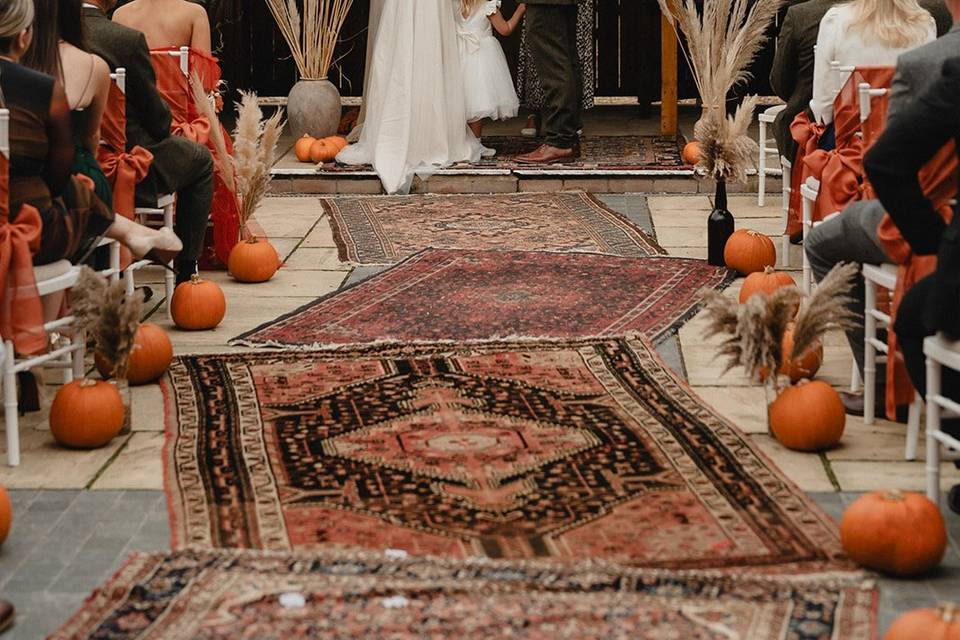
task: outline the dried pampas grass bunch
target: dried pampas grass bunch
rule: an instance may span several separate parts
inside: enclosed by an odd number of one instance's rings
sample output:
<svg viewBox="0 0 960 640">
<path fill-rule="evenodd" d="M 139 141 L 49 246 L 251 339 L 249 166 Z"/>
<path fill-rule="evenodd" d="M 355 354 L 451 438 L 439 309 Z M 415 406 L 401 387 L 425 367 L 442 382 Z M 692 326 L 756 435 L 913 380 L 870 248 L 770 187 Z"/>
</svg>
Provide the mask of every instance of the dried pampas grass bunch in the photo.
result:
<svg viewBox="0 0 960 640">
<path fill-rule="evenodd" d="M 245 239 L 250 235 L 246 226 L 267 192 L 271 178 L 271 169 L 276 159 L 277 145 L 284 126 L 282 109 L 265 121 L 258 103 L 256 94 L 251 92 L 241 92 L 241 101 L 237 105 L 238 115 L 234 138 L 234 151 L 233 156 L 240 211 L 241 235 Z"/>
<path fill-rule="evenodd" d="M 726 98 L 731 89 L 749 78 L 748 68 L 767 38 L 767 29 L 785 0 L 678 0 L 658 0 L 663 14 L 676 31 L 685 37 L 680 39 L 683 52 L 691 68 L 705 113 L 695 128 L 695 137 L 702 145 L 700 169 L 713 178 L 719 180 L 744 178 L 756 152 L 756 144 L 746 136 L 756 99 L 746 99 L 733 117 L 726 116 Z"/>
<path fill-rule="evenodd" d="M 136 333 L 139 327 L 143 303 L 142 293 L 138 291 L 133 297 L 127 298 L 124 283 L 118 282 L 109 284 L 86 265 L 81 270 L 77 283 L 71 291 L 71 306 L 80 326 L 94 342 L 96 352 L 106 365 L 111 377 L 118 379 L 126 379 L 129 356 L 133 347 Z"/>
<path fill-rule="evenodd" d="M 267 5 L 291 51 L 301 78 L 313 80 L 327 78 L 340 32 L 354 0 L 303 0 L 299 3 L 295 0 L 265 0 Z M 302 4 L 302 14 L 298 5 Z"/>
<path fill-rule="evenodd" d="M 216 150 L 214 159 L 221 174 L 224 184 L 231 190 L 235 189 L 234 168 L 227 149 L 222 127 L 220 126 L 213 97 L 207 93 L 198 75 L 192 72 L 189 81 L 194 103 L 200 116 L 204 117 L 210 123 L 210 138 Z"/>
<path fill-rule="evenodd" d="M 783 287 L 768 295 L 762 292 L 752 295 L 744 304 L 714 291 L 706 292 L 708 324 L 703 337 L 724 336 L 717 355 L 727 357 L 724 373 L 741 365 L 752 379 L 759 381 L 763 372 L 778 371 L 783 364 L 782 339 L 788 327 L 793 324 L 793 347 L 788 359 L 795 360 L 817 346 L 829 328 L 850 329 L 858 324 L 857 316 L 849 306 L 852 301 L 849 294 L 859 270 L 856 264 L 848 263 L 835 266 L 802 305 L 803 297 L 798 287 Z M 772 381 L 778 392 L 781 384 L 777 376 L 772 376 Z"/>
</svg>

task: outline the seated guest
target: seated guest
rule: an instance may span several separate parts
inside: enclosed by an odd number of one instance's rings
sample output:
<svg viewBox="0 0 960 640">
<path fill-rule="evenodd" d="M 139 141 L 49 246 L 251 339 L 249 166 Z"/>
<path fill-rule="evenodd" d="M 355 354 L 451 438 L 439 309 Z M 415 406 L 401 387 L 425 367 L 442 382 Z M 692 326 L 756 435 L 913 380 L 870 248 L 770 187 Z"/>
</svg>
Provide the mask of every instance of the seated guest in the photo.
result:
<svg viewBox="0 0 960 640">
<path fill-rule="evenodd" d="M 34 254 L 34 263 L 40 265 L 80 255 L 102 234 L 122 242 L 137 256 L 170 259 L 181 249 L 181 242 L 171 234 L 152 230 L 124 218 L 119 218 L 85 186 L 70 175 L 75 153 L 67 100 L 62 85 L 54 78 L 26 68 L 18 62 L 30 45 L 34 12 L 32 0 L 0 0 L 0 105 L 10 111 L 10 186 L 10 215 L 13 220 L 24 205 L 33 206 L 39 211 L 42 225 L 39 247 Z"/>
<path fill-rule="evenodd" d="M 942 331 L 952 338 L 960 338 L 960 213 L 955 205 L 951 223 L 946 224 L 932 202 L 923 195 L 917 172 L 952 138 L 960 146 L 960 56 L 945 62 L 941 77 L 925 92 L 890 121 L 886 130 L 865 158 L 865 167 L 881 202 L 914 252 L 922 256 L 937 256 L 936 271 L 916 283 L 906 294 L 898 310 L 894 328 L 899 340 L 906 367 L 913 385 L 922 396 L 926 393 L 923 339 Z M 960 400 L 960 374 L 944 368 L 941 393 L 954 400 Z M 960 509 L 960 494 L 955 486 L 951 493 L 951 509 Z"/>
<path fill-rule="evenodd" d="M 834 146 L 832 131 L 834 99 L 848 78 L 849 73 L 839 73 L 831 69 L 831 62 L 836 62 L 843 66 L 893 66 L 901 53 L 936 39 L 936 25 L 933 17 L 914 0 L 853 0 L 830 8 L 821 20 L 814 59 L 813 95 L 810 104 L 811 111 L 818 122 L 829 127 L 821 138 L 821 148 L 830 149 Z"/>
<path fill-rule="evenodd" d="M 97 198 L 110 205 L 114 200 L 110 183 L 95 159 L 100 139 L 100 126 L 110 91 L 110 70 L 103 59 L 88 52 L 82 20 L 82 0 L 35 0 L 38 17 L 34 24 L 33 41 L 23 60 L 25 66 L 55 77 L 63 84 L 70 113 L 75 151 L 72 173 L 85 175 L 93 181 Z"/>
<path fill-rule="evenodd" d="M 84 21 L 92 51 L 106 60 L 111 69 L 125 67 L 127 75 L 127 149 L 139 145 L 151 152 L 154 158 L 148 179 L 138 186 L 138 197 L 144 205 L 158 193 L 174 192 L 177 196 L 175 230 L 183 243 L 183 249 L 176 263 L 178 283 L 188 280 L 197 268 L 196 262 L 202 250 L 213 197 L 213 163 L 211 155 L 205 146 L 171 135 L 171 113 L 157 90 L 155 75 L 146 41 L 142 33 L 110 21 L 105 12 L 116 6 L 116 0 L 93 0 L 84 4 Z"/>
<path fill-rule="evenodd" d="M 770 76 L 770 83 L 775 93 L 787 103 L 785 109 L 777 115 L 773 129 L 780 154 L 792 162 L 796 153 L 796 145 L 790 133 L 790 125 L 798 114 L 809 109 L 813 94 L 814 62 L 814 50 L 817 40 L 821 21 L 828 10 L 842 0 L 807 0 L 792 3 L 787 10 L 778 37 L 776 51 Z M 944 35 L 952 26 L 951 17 L 940 0 L 921 0 L 920 6 L 932 14 L 936 22 L 938 35 Z"/>
<path fill-rule="evenodd" d="M 885 212 L 883 206 L 876 199 L 851 203 L 841 214 L 823 222 L 810 230 L 804 247 L 816 281 L 822 279 L 834 265 L 843 262 L 875 264 L 891 261 L 880 241 L 879 228 Z M 960 0 L 946 0 L 946 6 L 956 23 L 950 31 L 939 39 L 904 54 L 897 60 L 897 69 L 893 79 L 888 108 L 888 122 L 893 122 L 909 107 L 914 98 L 928 89 L 939 77 L 943 62 L 952 57 L 960 56 Z M 864 332 L 862 326 L 847 331 L 847 338 L 862 376 L 864 363 Z M 862 397 L 844 392 L 842 396 L 849 413 L 859 415 L 863 413 Z M 862 280 L 858 280 L 852 295 L 856 312 L 862 314 L 865 304 L 865 294 Z M 880 372 L 877 398 L 880 403 L 884 397 L 884 375 Z"/>
<path fill-rule="evenodd" d="M 203 6 L 187 0 L 134 0 L 118 8 L 113 15 L 113 21 L 144 34 L 148 47 L 152 50 L 186 46 L 198 51 L 209 54 L 211 50 L 211 31 L 206 11 Z"/>
</svg>

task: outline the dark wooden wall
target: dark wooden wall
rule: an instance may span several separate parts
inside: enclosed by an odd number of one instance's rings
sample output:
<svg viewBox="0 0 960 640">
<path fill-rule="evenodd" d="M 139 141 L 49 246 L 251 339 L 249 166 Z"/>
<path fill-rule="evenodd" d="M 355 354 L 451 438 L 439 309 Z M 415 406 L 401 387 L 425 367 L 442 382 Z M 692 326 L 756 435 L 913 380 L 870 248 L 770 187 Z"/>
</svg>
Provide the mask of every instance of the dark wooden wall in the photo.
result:
<svg viewBox="0 0 960 640">
<path fill-rule="evenodd" d="M 659 100 L 660 72 L 660 15 L 656 0 L 596 0 L 596 75 L 598 96 L 637 96 L 648 101 Z M 296 79 L 295 66 L 263 0 L 205 0 L 214 30 L 214 47 L 224 63 L 224 76 L 231 88 L 253 89 L 263 96 L 285 96 Z M 362 94 L 369 0 L 356 0 L 342 32 L 337 66 L 330 74 L 344 96 L 357 96 Z M 771 93 L 767 81 L 772 53 L 772 43 L 755 64 L 754 79 L 749 89 L 762 95 Z M 685 61 L 680 60 L 680 97 L 694 97 L 696 92 Z M 519 32 L 502 41 L 508 61 L 515 67 L 519 45 Z M 516 6 L 516 0 L 503 0 L 503 13 L 509 16 Z"/>
</svg>

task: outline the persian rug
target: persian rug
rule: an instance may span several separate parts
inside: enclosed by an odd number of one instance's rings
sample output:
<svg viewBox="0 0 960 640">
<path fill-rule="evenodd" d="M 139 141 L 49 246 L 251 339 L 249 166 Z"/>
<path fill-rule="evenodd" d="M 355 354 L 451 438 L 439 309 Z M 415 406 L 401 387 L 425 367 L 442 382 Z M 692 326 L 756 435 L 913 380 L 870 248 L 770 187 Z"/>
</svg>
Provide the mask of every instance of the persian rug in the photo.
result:
<svg viewBox="0 0 960 640">
<path fill-rule="evenodd" d="M 727 268 L 710 266 L 703 260 L 670 257 L 624 258 L 595 254 L 438 250 L 428 249 L 389 269 L 351 287 L 330 294 L 231 340 L 233 345 L 320 348 L 337 345 L 382 342 L 415 342 L 436 340 L 471 341 L 520 336 L 562 338 L 643 333 L 656 341 L 669 335 L 698 310 L 704 288 L 722 289 L 732 278 Z"/>
<path fill-rule="evenodd" d="M 776 572 L 846 568 L 835 524 L 753 447 L 748 438 L 708 407 L 664 365 L 649 342 L 637 337 L 562 341 L 509 341 L 460 347 L 450 345 L 370 346 L 332 352 L 291 351 L 176 358 L 164 386 L 168 418 L 164 468 L 175 546 L 280 550 L 352 546 L 458 558 L 478 556 L 507 559 L 602 559 L 646 568 L 762 570 Z"/>
<path fill-rule="evenodd" d="M 591 252 L 630 257 L 664 254 L 664 250 L 647 234 L 627 219 L 609 208 L 592 195 L 580 191 L 541 194 L 519 193 L 499 195 L 434 195 L 379 197 L 339 197 L 322 199 L 323 207 L 329 217 L 341 261 L 359 264 L 391 264 L 426 248 L 546 251 L 559 252 Z"/>
<path fill-rule="evenodd" d="M 799 577 L 727 576 L 630 569 L 595 563 L 574 564 L 464 561 L 423 558 L 390 559 L 372 554 L 320 553 L 307 555 L 255 552 L 215 552 L 194 550 L 162 554 L 135 554 L 106 585 L 96 590 L 77 614 L 52 639 L 109 638 L 113 640 L 267 640 L 285 638 L 410 638 L 519 639 L 643 638 L 653 640 L 802 640 L 872 638 L 875 634 L 874 609 L 878 594 L 855 575 L 834 574 Z"/>
</svg>

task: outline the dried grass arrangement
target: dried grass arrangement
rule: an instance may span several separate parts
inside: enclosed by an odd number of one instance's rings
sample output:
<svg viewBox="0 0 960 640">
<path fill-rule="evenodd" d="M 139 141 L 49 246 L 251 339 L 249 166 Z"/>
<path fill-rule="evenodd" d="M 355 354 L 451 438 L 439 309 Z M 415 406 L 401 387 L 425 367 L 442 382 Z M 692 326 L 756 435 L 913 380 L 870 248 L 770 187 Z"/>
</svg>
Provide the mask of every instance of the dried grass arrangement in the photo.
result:
<svg viewBox="0 0 960 640">
<path fill-rule="evenodd" d="M 241 100 L 237 105 L 238 115 L 234 137 L 233 159 L 240 213 L 241 237 L 246 240 L 249 236 L 248 224 L 253 215 L 267 193 L 271 178 L 271 169 L 276 159 L 277 145 L 284 127 L 283 110 L 279 109 L 269 118 L 264 120 L 255 92 L 241 92 Z"/>
<path fill-rule="evenodd" d="M 267 5 L 291 51 L 302 80 L 319 80 L 326 79 L 334 60 L 334 53 L 341 29 L 354 0 L 300 0 L 265 0 Z"/>
<path fill-rule="evenodd" d="M 215 98 L 207 93 L 198 75 L 194 71 L 189 78 L 190 88 L 196 108 L 200 116 L 204 117 L 210 124 L 210 138 L 216 150 L 216 154 L 213 154 L 224 183 L 228 189 L 235 190 L 234 168 L 227 150 L 226 143 L 216 110 Z"/>
<path fill-rule="evenodd" d="M 805 301 L 798 287 L 783 287 L 770 294 L 758 292 L 741 305 L 736 300 L 714 291 L 707 292 L 707 311 L 709 323 L 703 337 L 725 335 L 718 352 L 718 357 L 727 357 L 724 373 L 741 365 L 752 379 L 760 382 L 764 372 L 779 371 L 786 355 L 789 360 L 795 360 L 815 347 L 829 328 L 848 329 L 859 325 L 859 316 L 849 307 L 853 300 L 849 294 L 859 273 L 858 266 L 852 262 L 835 266 Z M 793 345 L 791 354 L 783 354 L 781 348 L 784 332 L 793 323 Z M 778 394 L 784 384 L 779 376 L 769 376 Z"/>
<path fill-rule="evenodd" d="M 749 79 L 748 67 L 767 39 L 766 30 L 786 0 L 673 0 L 658 0 L 663 14 L 679 36 L 682 32 L 681 47 L 690 67 L 703 104 L 704 114 L 695 127 L 694 136 L 702 144 L 701 160 L 697 167 L 701 172 L 718 181 L 743 180 L 756 155 L 756 143 L 746 135 L 756 103 L 756 96 L 746 98 L 732 117 L 726 114 L 726 99 L 731 89 Z"/>
<path fill-rule="evenodd" d="M 125 380 L 130 356 L 140 322 L 143 304 L 142 293 L 138 291 L 133 297 L 127 298 L 123 282 L 109 283 L 88 267 L 83 267 L 76 284 L 71 291 L 71 306 L 80 328 L 85 331 L 94 344 L 97 356 L 103 360 L 106 369 L 114 379 Z"/>
</svg>

